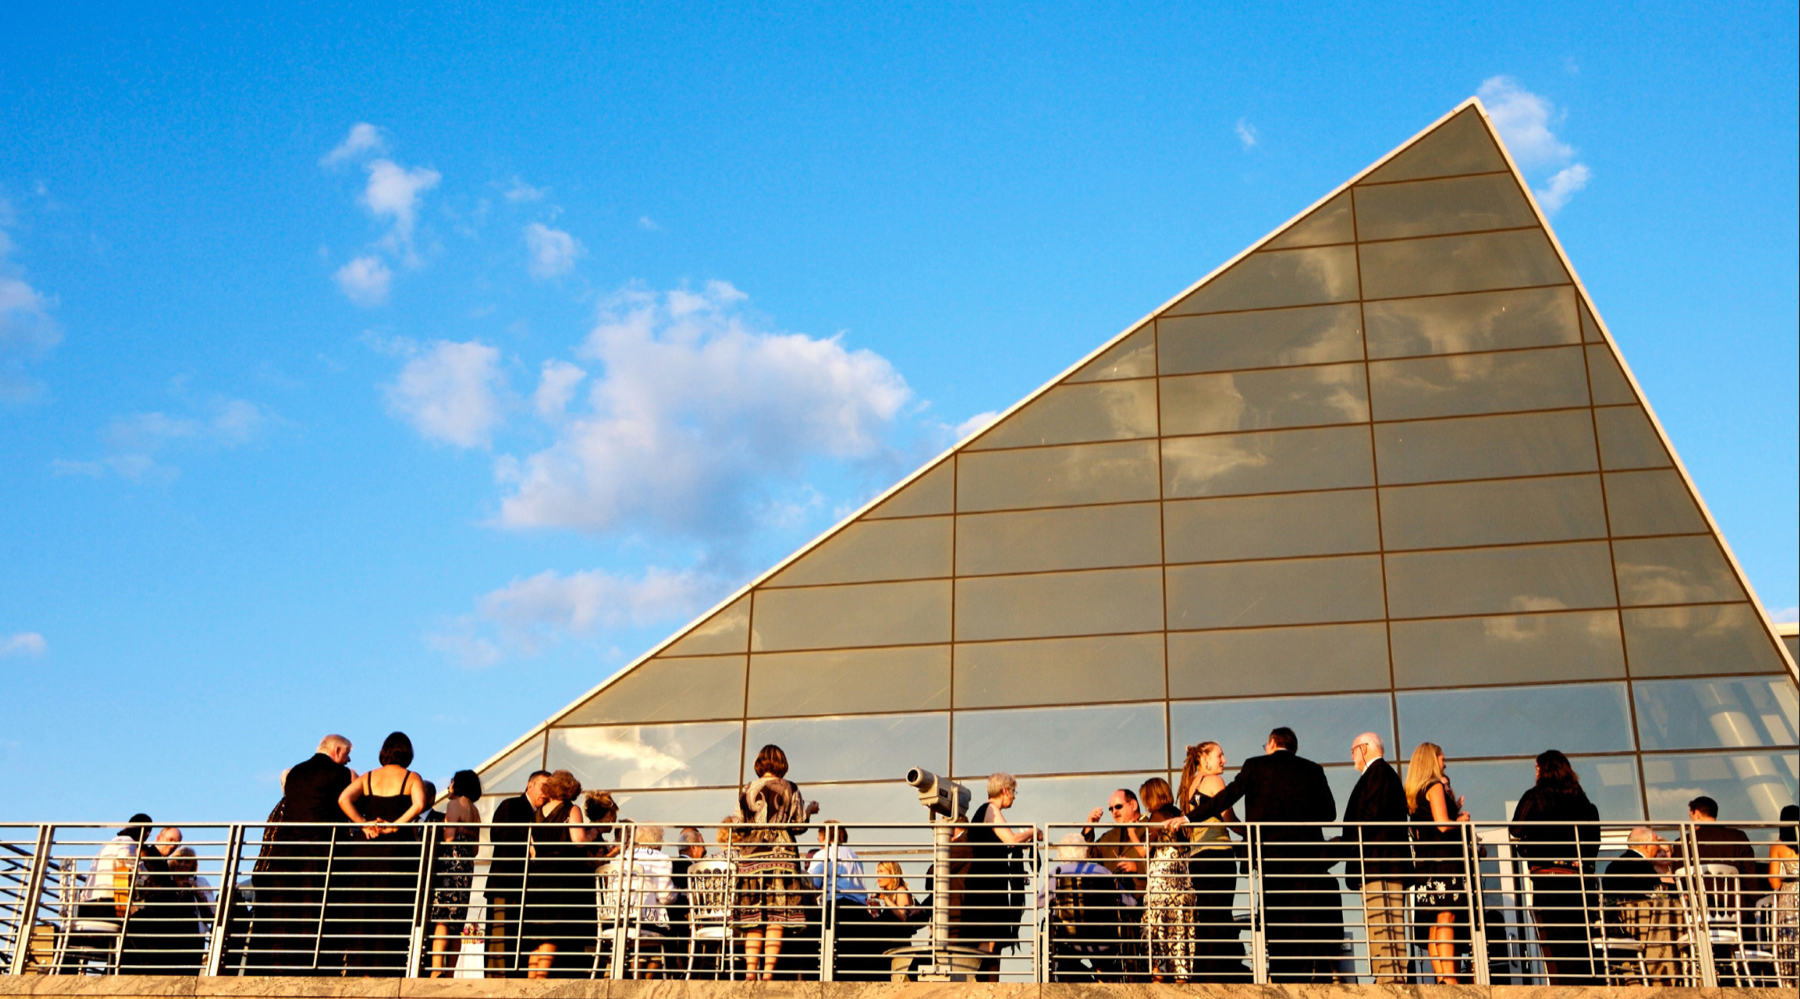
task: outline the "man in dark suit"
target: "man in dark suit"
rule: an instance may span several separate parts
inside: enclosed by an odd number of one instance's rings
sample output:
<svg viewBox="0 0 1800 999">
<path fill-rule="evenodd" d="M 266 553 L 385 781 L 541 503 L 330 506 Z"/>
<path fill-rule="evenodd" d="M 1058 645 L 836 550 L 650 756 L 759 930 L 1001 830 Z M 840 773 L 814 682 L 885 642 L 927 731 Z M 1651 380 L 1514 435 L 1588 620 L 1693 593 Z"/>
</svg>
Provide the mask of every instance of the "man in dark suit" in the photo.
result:
<svg viewBox="0 0 1800 999">
<path fill-rule="evenodd" d="M 501 800 L 491 818 L 490 840 L 493 846 L 492 857 L 484 889 L 488 918 L 488 934 L 486 940 L 486 965 L 491 975 L 497 977 L 518 977 L 521 973 L 518 966 L 519 955 L 514 952 L 518 944 L 519 922 L 522 905 L 529 826 L 537 820 L 540 809 L 545 802 L 544 783 L 551 776 L 548 771 L 537 770 L 528 777 L 525 790 L 521 794 Z"/>
<path fill-rule="evenodd" d="M 1402 781 L 1385 759 L 1383 741 L 1377 733 L 1365 732 L 1354 739 L 1350 755 L 1361 775 L 1346 804 L 1342 840 L 1345 845 L 1345 879 L 1348 887 L 1362 892 L 1371 968 L 1376 984 L 1406 984 L 1404 908 L 1405 880 L 1411 869 L 1411 849 L 1405 824 L 1409 817 Z M 1399 825 L 1362 827 L 1359 823 L 1395 823 Z"/>
<path fill-rule="evenodd" d="M 254 933 L 264 938 L 262 961 L 298 974 L 326 970 L 313 962 L 316 949 L 322 965 L 330 962 L 326 949 L 317 947 L 333 829 L 276 827 L 269 830 L 268 872 L 257 883 L 257 924 Z M 348 820 L 338 805 L 338 798 L 355 777 L 348 765 L 353 744 L 344 737 L 333 733 L 323 738 L 313 756 L 289 769 L 283 781 L 284 798 L 278 809 L 283 823 L 341 823 Z"/>
<path fill-rule="evenodd" d="M 1271 732 L 1263 756 L 1249 759 L 1218 796 L 1199 796 L 1185 817 L 1170 820 L 1165 826 L 1172 832 L 1187 822 L 1200 822 L 1217 816 L 1244 798 L 1246 822 L 1296 822 L 1310 825 L 1264 827 L 1259 830 L 1262 878 L 1265 885 L 1267 938 L 1271 981 L 1329 981 L 1334 974 L 1342 937 L 1336 879 L 1324 875 L 1336 861 L 1328 856 L 1321 825 L 1336 821 L 1336 803 L 1321 766 L 1297 755 L 1298 738 L 1290 728 L 1280 727 Z"/>
</svg>

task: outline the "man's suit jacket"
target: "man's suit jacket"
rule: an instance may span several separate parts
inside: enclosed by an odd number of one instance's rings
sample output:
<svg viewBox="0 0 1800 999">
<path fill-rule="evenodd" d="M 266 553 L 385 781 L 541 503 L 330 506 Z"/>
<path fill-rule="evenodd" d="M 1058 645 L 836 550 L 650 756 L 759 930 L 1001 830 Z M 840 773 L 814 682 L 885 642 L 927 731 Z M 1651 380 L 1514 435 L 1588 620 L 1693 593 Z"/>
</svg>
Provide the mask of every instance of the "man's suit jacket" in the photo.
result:
<svg viewBox="0 0 1800 999">
<path fill-rule="evenodd" d="M 1146 861 L 1144 855 L 1143 840 L 1147 835 L 1146 829 L 1138 829 L 1139 842 L 1133 842 L 1128 838 L 1129 832 L 1128 827 L 1115 826 L 1097 839 L 1089 849 L 1088 859 L 1103 866 L 1118 879 L 1123 891 L 1141 897 L 1145 890 Z M 1121 871 L 1121 865 L 1128 862 L 1136 864 L 1133 872 Z"/>
<path fill-rule="evenodd" d="M 1322 767 L 1289 751 L 1281 751 L 1247 760 L 1228 785 L 1216 796 L 1197 795 L 1187 816 L 1194 823 L 1220 815 L 1242 798 L 1247 802 L 1242 818 L 1250 822 L 1306 822 L 1320 825 L 1266 828 L 1261 832 L 1265 843 L 1322 844 L 1282 850 L 1263 850 L 1266 856 L 1288 855 L 1322 861 L 1324 836 L 1321 825 L 1337 821 L 1335 801 Z"/>
<path fill-rule="evenodd" d="M 339 806 L 338 799 L 351 782 L 351 771 L 347 766 L 337 763 L 324 753 L 318 753 L 290 769 L 284 787 L 285 802 L 284 820 L 288 822 L 347 822 L 347 817 Z M 307 832 L 305 838 L 325 838 Z"/>
<path fill-rule="evenodd" d="M 504 799 L 496 807 L 491 819 L 494 824 L 489 832 L 493 848 L 486 890 L 490 894 L 515 894 L 522 888 L 530 826 L 538 817 L 537 808 L 522 794 Z"/>
<path fill-rule="evenodd" d="M 1344 811 L 1345 875 L 1351 888 L 1359 888 L 1363 877 L 1373 880 L 1401 880 L 1412 872 L 1412 858 L 1408 830 L 1404 825 L 1363 828 L 1351 824 L 1362 822 L 1407 822 L 1409 818 L 1402 781 L 1385 759 L 1377 758 L 1366 767 L 1350 795 Z"/>
<path fill-rule="evenodd" d="M 1608 863 L 1600 880 L 1601 891 L 1608 903 L 1614 905 L 1647 897 L 1662 887 L 1662 876 L 1652 860 L 1632 850 L 1628 850 Z"/>
</svg>

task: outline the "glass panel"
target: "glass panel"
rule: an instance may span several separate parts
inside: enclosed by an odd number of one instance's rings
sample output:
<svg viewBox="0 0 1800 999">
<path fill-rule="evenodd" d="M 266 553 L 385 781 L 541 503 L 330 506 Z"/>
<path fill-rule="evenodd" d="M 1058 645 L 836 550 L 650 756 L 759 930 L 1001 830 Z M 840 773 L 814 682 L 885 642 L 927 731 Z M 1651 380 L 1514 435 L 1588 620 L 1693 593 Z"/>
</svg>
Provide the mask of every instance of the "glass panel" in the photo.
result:
<svg viewBox="0 0 1800 999">
<path fill-rule="evenodd" d="M 954 509 L 954 478 L 955 458 L 950 458 L 920 477 L 864 516 L 869 519 L 915 516 L 952 513 Z"/>
<path fill-rule="evenodd" d="M 742 716 L 745 661 L 744 655 L 694 658 L 662 657 L 648 660 L 614 680 L 609 686 L 556 722 L 565 725 L 737 718 Z"/>
<path fill-rule="evenodd" d="M 1672 464 L 1645 412 L 1637 406 L 1600 408 L 1594 411 L 1602 465 L 1607 470 L 1666 467 Z"/>
<path fill-rule="evenodd" d="M 1389 551 L 1419 548 L 1438 548 L 1606 537 L 1606 514 L 1598 475 L 1462 483 L 1382 489 L 1381 512 L 1384 545 Z"/>
<path fill-rule="evenodd" d="M 1157 436 L 1155 386 L 1151 380 L 1136 380 L 1063 385 L 1051 389 L 1028 406 L 999 422 L 969 446 L 969 450 L 1036 446 L 1151 437 Z"/>
<path fill-rule="evenodd" d="M 957 774 L 982 775 L 998 771 L 1018 773 L 1063 773 L 1140 770 L 1158 775 L 1168 768 L 1163 701 L 1148 704 L 1038 708 L 956 712 L 954 731 L 955 770 Z M 984 800 L 985 785 L 973 784 L 976 801 Z"/>
<path fill-rule="evenodd" d="M 712 786 L 730 786 L 736 783 L 743 732 L 742 722 L 712 722 L 679 725 L 609 726 L 551 729 L 546 770 L 570 769 L 584 786 L 604 789 Z"/>
<path fill-rule="evenodd" d="M 1156 442 L 1142 441 L 989 453 L 966 454 L 959 457 L 958 508 L 964 512 L 1157 499 Z"/>
<path fill-rule="evenodd" d="M 1533 759 L 1472 762 L 1457 762 L 1453 754 L 1447 772 L 1456 793 L 1466 799 L 1465 808 L 1476 821 L 1493 822 L 1510 820 L 1519 799 L 1535 782 L 1535 764 Z M 1636 761 L 1631 757 L 1577 757 L 1570 760 L 1584 791 L 1607 821 L 1635 821 L 1642 818 L 1642 804 L 1638 786 Z M 1447 754 L 1455 752 L 1446 746 Z"/>
<path fill-rule="evenodd" d="M 760 654 L 751 657 L 748 709 L 751 717 L 853 712 L 939 710 L 949 709 L 950 651 L 947 645 L 798 653 Z"/>
<path fill-rule="evenodd" d="M 1597 467 L 1593 430 L 1588 411 L 1574 411 L 1376 425 L 1373 431 L 1382 484 L 1510 477 L 1592 471 Z"/>
<path fill-rule="evenodd" d="M 1585 303 L 1581 303 L 1579 308 L 1580 322 L 1584 340 L 1590 342 L 1603 342 L 1604 339 L 1595 318 L 1589 310 Z"/>
<path fill-rule="evenodd" d="M 1606 345 L 1589 345 L 1585 349 L 1587 356 L 1592 397 L 1595 405 L 1634 404 L 1637 400 L 1611 350 Z"/>
<path fill-rule="evenodd" d="M 1790 657 L 1800 660 L 1800 635 L 1790 633 L 1781 635 L 1781 641 L 1785 646 Z"/>
<path fill-rule="evenodd" d="M 1534 229 L 1470 235 L 1436 237 L 1358 246 L 1362 270 L 1362 293 L 1366 299 L 1393 298 L 1495 289 L 1529 287 L 1569 283 L 1569 279 L 1543 231 Z"/>
<path fill-rule="evenodd" d="M 1377 551 L 1380 547 L 1374 490 L 1346 490 L 1342 491 L 1168 502 L 1164 504 L 1166 561 L 1173 563 L 1268 558 Z"/>
<path fill-rule="evenodd" d="M 1356 238 L 1352 216 L 1352 206 L 1350 192 L 1344 192 L 1289 227 L 1280 235 L 1265 245 L 1264 249 L 1282 249 L 1352 242 Z"/>
<path fill-rule="evenodd" d="M 1800 758 L 1791 750 L 1774 754 L 1687 754 L 1668 756 L 1644 756 L 1643 764 L 1650 819 L 1658 821 L 1684 821 L 1688 818 L 1687 802 L 1704 794 L 1718 801 L 1721 821 L 1778 821 L 1781 808 L 1795 802 L 1799 782 L 1796 771 Z"/>
<path fill-rule="evenodd" d="M 867 584 L 798 589 L 758 590 L 755 597 L 755 625 L 752 637 L 752 651 L 765 651 L 939 643 L 949 641 L 951 581 L 937 581 Z"/>
<path fill-rule="evenodd" d="M 1751 604 L 1741 604 L 1686 607 L 1664 607 L 1623 611 L 1624 634 L 1632 673 L 1635 677 L 1784 671 L 1784 666 L 1767 637 L 1760 616 Z"/>
<path fill-rule="evenodd" d="M 1439 687 L 1549 681 L 1624 678 L 1625 663 L 1617 612 L 1611 611 L 1582 612 L 1394 622 L 1390 628 L 1396 687 Z"/>
<path fill-rule="evenodd" d="M 1579 343 L 1580 335 L 1575 315 L 1573 286 L 1556 287 L 1371 302 L 1363 306 L 1370 358 L 1384 358 L 1455 353 Z"/>
<path fill-rule="evenodd" d="M 665 843 L 675 840 L 681 831 L 677 823 L 716 824 L 737 808 L 737 791 L 729 788 L 703 789 L 617 792 L 613 795 L 620 808 L 621 818 L 640 823 L 664 824 L 665 828 Z M 715 830 L 704 830 L 704 838 L 711 849 L 716 850 Z"/>
<path fill-rule="evenodd" d="M 1066 380 L 1066 382 L 1087 382 L 1150 376 L 1156 374 L 1156 341 L 1153 326 L 1148 324 L 1114 346 Z"/>
<path fill-rule="evenodd" d="M 1613 556 L 1618 575 L 1620 601 L 1622 605 L 1674 604 L 1741 601 L 1745 596 L 1717 545 L 1709 535 L 1615 541 Z"/>
<path fill-rule="evenodd" d="M 1610 473 L 1605 476 L 1607 506 L 1612 534 L 1616 537 L 1702 532 L 1708 529 L 1679 474 L 1672 470 Z"/>
<path fill-rule="evenodd" d="M 1117 636 L 967 644 L 956 646 L 955 703 L 959 709 L 1031 704 L 1086 703 L 1164 698 L 1165 691 L 1162 633 Z"/>
<path fill-rule="evenodd" d="M 1175 315 L 1244 310 L 1356 300 L 1358 293 L 1355 247 L 1335 246 L 1306 249 L 1254 252 L 1170 308 L 1164 314 Z"/>
<path fill-rule="evenodd" d="M 1402 744 L 1409 747 L 1426 740 L 1440 744 L 1450 756 L 1473 757 L 1532 755 L 1552 747 L 1569 754 L 1633 750 L 1625 683 L 1567 685 L 1407 692 L 1396 695 Z"/>
<path fill-rule="evenodd" d="M 1686 749 L 1788 747 L 1797 743 L 1797 707 L 1795 686 L 1788 677 L 1773 676 L 1764 678 L 1640 681 L 1633 685 L 1640 742 L 1645 751 Z"/>
<path fill-rule="evenodd" d="M 1475 109 L 1469 107 L 1409 146 L 1364 179 L 1366 184 L 1502 170 L 1508 169 Z"/>
<path fill-rule="evenodd" d="M 860 521 L 849 525 L 762 585 L 772 587 L 939 577 L 951 576 L 952 517 L 947 516 L 893 520 Z"/>
<path fill-rule="evenodd" d="M 1375 473 L 1369 451 L 1369 433 L 1365 427 L 1340 427 L 1265 433 L 1167 439 L 1162 442 L 1164 486 L 1168 498 L 1195 497 L 1372 486 Z"/>
<path fill-rule="evenodd" d="M 747 651 L 751 599 L 745 595 L 703 623 L 691 628 L 688 633 L 664 650 L 662 655 L 679 656 L 739 653 Z"/>
<path fill-rule="evenodd" d="M 1325 690 L 1385 689 L 1389 683 L 1387 633 L 1382 623 L 1180 633 L 1168 634 L 1170 698 L 1222 697 Z"/>
<path fill-rule="evenodd" d="M 1163 378 L 1161 392 L 1163 433 L 1171 435 L 1196 434 L 1368 421 L 1369 406 L 1363 364 L 1354 364 Z"/>
<path fill-rule="evenodd" d="M 1153 564 L 1162 562 L 1159 513 L 1156 503 L 1084 507 L 997 514 L 962 515 L 956 528 L 956 566 L 960 576 Z"/>
<path fill-rule="evenodd" d="M 1506 173 L 1357 188 L 1355 204 L 1358 239 L 1365 241 L 1403 238 L 1532 226 L 1538 221 L 1511 174 Z"/>
<path fill-rule="evenodd" d="M 1169 567 L 1167 571 L 1169 628 L 1181 630 L 1381 619 L 1383 615 L 1380 557 L 1374 556 L 1347 557 Z"/>
<path fill-rule="evenodd" d="M 1106 806 L 1114 790 L 1125 788 L 1136 794 L 1143 782 L 1153 776 L 1168 779 L 1167 771 L 1158 767 L 1120 774 L 1027 778 L 1019 778 L 1015 806 L 1005 812 L 1009 821 L 1017 823 L 1082 823 L 1094 808 Z M 976 800 L 980 801 L 985 792 L 984 777 L 971 778 Z M 1073 830 L 1065 828 L 1053 830 L 1056 839 Z M 1097 830 L 1097 835 L 1104 835 L 1104 830 Z"/>
<path fill-rule="evenodd" d="M 1579 348 L 1570 347 L 1376 362 L 1368 366 L 1375 414 L 1378 419 L 1390 420 L 1583 406 L 1588 402 L 1586 372 Z"/>
<path fill-rule="evenodd" d="M 818 801 L 821 806 L 814 823 L 836 818 L 844 823 L 915 823 L 927 821 L 927 815 L 912 788 L 892 779 L 876 783 L 821 784 L 804 782 L 801 786 L 803 796 L 809 801 Z M 892 852 L 892 844 L 912 841 L 915 836 L 922 844 L 930 842 L 931 833 L 923 830 L 859 830 L 851 834 L 854 848 L 866 859 L 871 853 Z M 923 894 L 922 888 L 909 863 L 907 874 L 916 893 Z M 918 870 L 919 875 L 929 866 L 929 850 L 924 850 L 926 855 Z M 874 841 L 889 844 L 888 850 L 869 847 Z M 865 859 L 865 870 L 873 874 L 874 861 Z M 813 849 L 810 845 L 802 848 L 803 853 Z M 816 842 L 816 831 L 808 836 Z"/>
<path fill-rule="evenodd" d="M 1173 744 L 1178 748 L 1208 740 L 1219 742 L 1230 765 L 1235 766 L 1262 754 L 1270 731 L 1284 725 L 1297 733 L 1299 755 L 1317 761 L 1335 761 L 1346 756 L 1355 736 L 1372 730 L 1386 737 L 1394 730 L 1388 694 L 1264 698 L 1235 700 L 1174 702 L 1170 704 Z"/>
<path fill-rule="evenodd" d="M 1583 543 L 1388 555 L 1387 582 L 1391 616 L 1395 618 L 1464 615 L 1605 607 L 1614 606 L 1611 566 L 1606 543 Z"/>
<path fill-rule="evenodd" d="M 780 745 L 790 759 L 790 778 L 819 781 L 892 779 L 898 783 L 909 767 L 920 766 L 939 774 L 948 769 L 949 713 L 870 715 L 749 721 L 745 741 L 745 771 L 739 779 L 746 782 L 754 776 L 748 771 L 758 748 L 768 744 Z"/>
<path fill-rule="evenodd" d="M 1362 360 L 1363 353 L 1359 312 L 1356 303 L 1202 316 L 1165 318 L 1157 320 L 1160 351 L 1160 371 L 1163 375 Z"/>
<path fill-rule="evenodd" d="M 1155 568 L 1143 568 L 960 579 L 956 582 L 956 641 L 1140 632 L 1162 629 L 1161 571 Z"/>
<path fill-rule="evenodd" d="M 483 768 L 480 772 L 485 800 L 498 801 L 501 794 L 522 792 L 530 773 L 543 767 L 545 736 L 540 734 L 530 738 L 499 760 Z"/>
</svg>

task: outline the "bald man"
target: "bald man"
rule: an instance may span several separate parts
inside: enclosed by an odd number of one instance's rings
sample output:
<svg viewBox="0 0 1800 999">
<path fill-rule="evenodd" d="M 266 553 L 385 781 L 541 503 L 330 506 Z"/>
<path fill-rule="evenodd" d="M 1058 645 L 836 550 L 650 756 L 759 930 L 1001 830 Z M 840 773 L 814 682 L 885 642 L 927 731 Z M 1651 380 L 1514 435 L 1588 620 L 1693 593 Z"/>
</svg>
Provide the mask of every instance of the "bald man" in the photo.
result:
<svg viewBox="0 0 1800 999">
<path fill-rule="evenodd" d="M 1366 732 L 1355 737 L 1349 755 L 1361 775 L 1348 800 L 1344 811 L 1345 875 L 1349 888 L 1361 888 L 1372 975 L 1377 984 L 1406 984 L 1404 906 L 1404 880 L 1410 871 L 1411 860 L 1407 826 L 1408 814 L 1402 781 L 1385 759 L 1384 743 L 1378 733 Z M 1359 823 L 1401 823 L 1393 826 L 1373 825 L 1365 827 Z"/>
<path fill-rule="evenodd" d="M 252 973 L 269 974 L 272 966 L 287 974 L 321 973 L 329 970 L 313 962 L 333 829 L 295 827 L 269 829 L 268 870 L 257 883 L 258 924 L 252 933 L 262 939 L 252 942 Z M 355 777 L 348 766 L 353 744 L 342 735 L 330 734 L 322 738 L 314 755 L 289 769 L 285 780 L 281 814 L 283 823 L 343 823 L 347 818 L 336 802 Z"/>
</svg>

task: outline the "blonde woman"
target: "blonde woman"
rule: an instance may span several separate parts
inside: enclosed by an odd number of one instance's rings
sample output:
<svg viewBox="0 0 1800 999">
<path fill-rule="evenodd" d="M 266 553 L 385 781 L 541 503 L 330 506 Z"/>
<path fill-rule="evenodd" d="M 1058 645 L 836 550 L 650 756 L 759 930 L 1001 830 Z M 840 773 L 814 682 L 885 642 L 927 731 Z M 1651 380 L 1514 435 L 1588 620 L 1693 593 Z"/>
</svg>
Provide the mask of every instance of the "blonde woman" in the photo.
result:
<svg viewBox="0 0 1800 999">
<path fill-rule="evenodd" d="M 1417 912 L 1434 914 L 1429 931 L 1429 949 L 1433 972 L 1438 984 L 1458 984 L 1455 951 L 1455 928 L 1459 912 L 1467 908 L 1465 867 L 1461 835 L 1454 823 L 1469 821 L 1462 798 L 1455 797 L 1446 775 L 1444 754 L 1437 744 L 1425 742 L 1418 745 L 1407 768 L 1404 787 L 1414 845 L 1416 883 L 1421 891 L 1417 901 Z"/>
<path fill-rule="evenodd" d="M 911 894 L 902 867 L 897 861 L 880 861 L 876 866 L 877 891 L 869 895 L 868 906 L 870 916 L 877 928 L 873 931 L 882 950 L 903 946 L 927 915 Z M 890 957 L 890 977 L 892 981 L 907 981 L 914 958 L 910 955 Z"/>
<path fill-rule="evenodd" d="M 1241 974 L 1241 962 L 1227 960 L 1239 932 L 1235 924 L 1233 908 L 1238 862 L 1229 824 L 1237 822 L 1235 814 L 1229 808 L 1221 815 L 1197 824 L 1190 831 L 1195 850 L 1188 864 L 1192 887 L 1196 977 L 1220 982 L 1232 976 L 1232 963 Z M 1177 807 L 1185 807 L 1199 796 L 1215 796 L 1226 788 L 1222 775 L 1227 764 L 1221 745 L 1211 740 L 1187 747 L 1180 784 L 1182 797 Z"/>
</svg>

